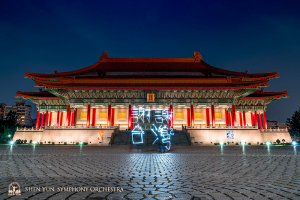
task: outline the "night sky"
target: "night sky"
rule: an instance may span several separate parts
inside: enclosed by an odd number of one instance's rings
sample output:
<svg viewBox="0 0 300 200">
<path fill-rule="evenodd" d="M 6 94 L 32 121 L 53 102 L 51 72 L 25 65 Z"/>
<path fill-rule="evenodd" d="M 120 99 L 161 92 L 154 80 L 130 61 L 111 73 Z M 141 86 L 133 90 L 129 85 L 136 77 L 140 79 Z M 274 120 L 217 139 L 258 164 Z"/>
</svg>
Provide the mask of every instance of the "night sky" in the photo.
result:
<svg viewBox="0 0 300 200">
<path fill-rule="evenodd" d="M 300 106 L 300 27 L 300 1 L 255 1 L 198 1 L 194 0 L 186 1 L 173 1 L 169 0 L 149 1 L 144 0 L 132 1 L 116 0 L 94 1 L 76 1 L 48 0 L 42 1 L 0 0 L 0 63 L 1 69 L 0 78 L 1 82 L 0 101 L 9 105 L 14 105 L 16 91 L 38 91 L 31 79 L 24 79 L 25 72 L 50 73 L 74 70 L 89 66 L 98 61 L 102 52 L 109 52 L 109 57 L 132 58 L 176 58 L 193 57 L 193 51 L 200 52 L 205 62 L 217 67 L 229 70 L 253 73 L 259 73 L 279 71 L 281 78 L 271 80 L 265 91 L 283 91 L 288 90 L 290 98 L 286 99 L 281 99 L 268 105 L 267 110 L 267 119 L 285 122 Z M 31 103 L 33 107 L 33 118 L 36 118 L 36 107 Z"/>
</svg>

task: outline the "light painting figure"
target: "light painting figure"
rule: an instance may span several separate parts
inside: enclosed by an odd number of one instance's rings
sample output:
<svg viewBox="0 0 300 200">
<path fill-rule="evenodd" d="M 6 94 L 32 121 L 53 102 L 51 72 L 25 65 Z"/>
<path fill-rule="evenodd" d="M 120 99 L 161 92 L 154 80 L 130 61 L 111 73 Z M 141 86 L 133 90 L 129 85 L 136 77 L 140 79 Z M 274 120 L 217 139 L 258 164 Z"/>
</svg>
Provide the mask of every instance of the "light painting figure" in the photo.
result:
<svg viewBox="0 0 300 200">
<path fill-rule="evenodd" d="M 135 144 L 143 144 L 143 138 L 144 132 L 140 126 L 138 125 L 136 125 L 132 131 L 132 143 Z"/>
<path fill-rule="evenodd" d="M 150 108 L 146 109 L 143 107 L 133 109 L 133 114 L 132 119 L 134 124 L 136 124 L 133 129 L 132 132 L 132 143 L 135 144 L 143 144 L 143 140 L 145 132 L 140 124 L 146 124 L 155 123 L 151 129 L 151 131 L 156 137 L 155 142 L 154 140 L 152 144 L 158 144 L 160 153 L 161 152 L 167 152 L 171 147 L 171 135 L 174 135 L 173 129 L 168 130 L 169 125 L 166 124 L 170 123 L 172 117 L 172 113 L 168 110 L 155 110 L 154 113 L 154 121 L 152 123 L 151 117 L 151 112 Z M 161 124 L 158 127 L 157 124 Z"/>
<path fill-rule="evenodd" d="M 159 146 L 162 145 L 159 148 L 160 151 L 165 152 L 171 148 L 171 135 L 174 135 L 173 129 L 172 128 L 169 132 L 166 125 L 161 125 L 158 127 L 153 124 L 153 126 L 154 128 L 150 130 L 156 135 L 156 138 L 154 142 L 152 143 L 155 144 L 157 142 Z"/>
</svg>

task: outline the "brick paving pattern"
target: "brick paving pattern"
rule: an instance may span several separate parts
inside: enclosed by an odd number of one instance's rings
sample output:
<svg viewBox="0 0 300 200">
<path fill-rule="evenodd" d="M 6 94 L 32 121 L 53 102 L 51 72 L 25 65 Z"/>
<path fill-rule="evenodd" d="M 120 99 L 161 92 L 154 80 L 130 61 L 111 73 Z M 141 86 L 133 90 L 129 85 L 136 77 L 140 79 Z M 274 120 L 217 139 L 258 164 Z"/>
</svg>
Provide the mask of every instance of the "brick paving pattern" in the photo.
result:
<svg viewBox="0 0 300 200">
<path fill-rule="evenodd" d="M 238 146 L 184 146 L 176 146 L 168 153 L 157 153 L 156 147 L 145 147 L 137 149 L 131 146 L 114 146 L 102 147 L 97 146 L 41 145 L 36 146 L 26 145 L 11 146 L 0 145 L 0 168 L 1 172 L 0 199 L 117 199 L 210 199 L 223 200 L 236 199 L 240 200 L 247 199 L 279 199 L 300 199 L 300 174 L 299 159 L 300 147 L 284 146 L 248 146 L 244 147 Z M 12 182 L 18 182 L 22 190 L 21 196 L 8 196 L 8 185 Z M 72 188 L 87 187 L 87 191 L 57 191 L 58 187 Z M 53 191 L 25 191 L 25 188 L 57 188 Z M 104 187 L 120 187 L 123 191 L 112 191 L 102 191 Z M 100 192 L 94 189 L 100 188 Z"/>
</svg>

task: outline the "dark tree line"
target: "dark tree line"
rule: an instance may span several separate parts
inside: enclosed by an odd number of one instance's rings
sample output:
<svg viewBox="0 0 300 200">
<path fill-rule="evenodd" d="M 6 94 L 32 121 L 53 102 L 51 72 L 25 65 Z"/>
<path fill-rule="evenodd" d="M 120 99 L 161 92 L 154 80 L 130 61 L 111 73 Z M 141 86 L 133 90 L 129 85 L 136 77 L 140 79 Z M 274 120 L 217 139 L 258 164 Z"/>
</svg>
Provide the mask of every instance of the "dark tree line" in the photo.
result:
<svg viewBox="0 0 300 200">
<path fill-rule="evenodd" d="M 5 143 L 11 140 L 12 139 L 17 127 L 20 126 L 17 122 L 17 116 L 16 112 L 10 111 L 5 119 L 1 119 L 0 122 L 0 142 Z"/>
<path fill-rule="evenodd" d="M 300 107 L 299 110 L 295 111 L 295 112 L 292 117 L 287 119 L 286 123 L 288 123 L 288 130 L 291 136 L 300 136 Z"/>
</svg>

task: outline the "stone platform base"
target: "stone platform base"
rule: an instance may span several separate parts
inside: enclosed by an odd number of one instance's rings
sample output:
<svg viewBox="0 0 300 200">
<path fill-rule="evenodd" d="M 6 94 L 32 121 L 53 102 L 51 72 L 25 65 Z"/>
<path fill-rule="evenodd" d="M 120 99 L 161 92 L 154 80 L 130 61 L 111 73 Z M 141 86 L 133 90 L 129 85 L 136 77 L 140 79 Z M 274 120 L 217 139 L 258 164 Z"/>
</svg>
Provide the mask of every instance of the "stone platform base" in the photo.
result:
<svg viewBox="0 0 300 200">
<path fill-rule="evenodd" d="M 244 130 L 240 129 L 232 130 L 234 135 L 234 139 L 227 138 L 227 134 L 228 130 L 224 129 L 213 130 L 209 129 L 210 130 L 196 129 L 187 129 L 188 133 L 190 133 L 190 135 L 192 142 L 196 142 L 206 144 L 216 143 L 223 142 L 238 143 L 243 142 L 250 143 L 253 145 L 257 144 L 257 142 L 262 143 L 269 141 L 273 143 L 274 141 L 275 143 L 278 138 L 281 142 L 283 138 L 287 143 L 292 142 L 292 140 L 290 134 L 286 131 L 260 131 L 259 129 L 249 130 Z"/>
<path fill-rule="evenodd" d="M 67 141 L 67 144 L 76 144 L 76 142 L 85 142 L 89 144 L 108 145 L 109 145 L 110 140 L 114 130 L 110 129 L 111 130 L 103 129 L 44 129 L 46 130 L 32 131 L 16 131 L 13 138 L 13 141 L 16 141 L 18 139 L 25 140 L 25 138 L 29 144 L 29 140 L 35 141 L 39 143 L 42 142 L 48 144 L 48 142 L 53 142 L 56 144 L 62 144 Z"/>
</svg>

